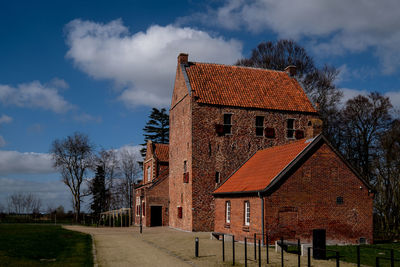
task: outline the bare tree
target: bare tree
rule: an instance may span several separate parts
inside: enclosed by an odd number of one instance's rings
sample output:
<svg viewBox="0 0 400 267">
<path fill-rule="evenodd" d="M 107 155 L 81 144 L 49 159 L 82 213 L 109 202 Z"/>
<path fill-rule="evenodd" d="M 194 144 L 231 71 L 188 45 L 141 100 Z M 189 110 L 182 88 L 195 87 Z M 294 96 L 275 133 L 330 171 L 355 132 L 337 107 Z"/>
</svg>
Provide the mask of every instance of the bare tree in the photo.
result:
<svg viewBox="0 0 400 267">
<path fill-rule="evenodd" d="M 24 214 L 38 213 L 41 207 L 41 199 L 31 193 L 25 193 L 17 192 L 9 196 L 7 200 L 8 204 L 8 209 L 9 213 Z"/>
<path fill-rule="evenodd" d="M 72 194 L 74 211 L 75 213 L 75 221 L 78 222 L 80 217 L 81 205 L 82 200 L 81 191 L 81 186 L 92 163 L 93 151 L 93 145 L 91 144 L 87 135 L 80 133 L 75 133 L 71 136 L 67 136 L 65 139 L 55 140 L 52 144 L 51 151 L 54 161 L 54 165 L 61 173 L 63 183 L 67 185 Z"/>
<path fill-rule="evenodd" d="M 132 204 L 132 188 L 135 181 L 139 176 L 141 171 L 139 164 L 138 165 L 139 157 L 132 151 L 130 151 L 126 149 L 125 149 L 121 151 L 120 156 L 120 168 L 124 178 L 123 183 L 125 203 L 131 208 Z"/>
</svg>

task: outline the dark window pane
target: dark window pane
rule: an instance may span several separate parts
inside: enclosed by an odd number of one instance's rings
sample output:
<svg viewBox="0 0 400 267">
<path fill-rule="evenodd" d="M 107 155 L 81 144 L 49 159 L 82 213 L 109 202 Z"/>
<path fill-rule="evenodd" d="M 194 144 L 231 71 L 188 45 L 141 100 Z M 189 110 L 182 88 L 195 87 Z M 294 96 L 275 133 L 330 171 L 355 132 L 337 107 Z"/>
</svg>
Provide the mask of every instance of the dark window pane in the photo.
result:
<svg viewBox="0 0 400 267">
<path fill-rule="evenodd" d="M 343 204 L 344 200 L 343 202 L 343 197 L 337 197 L 336 202 L 338 204 Z"/>
<path fill-rule="evenodd" d="M 264 121 L 264 117 L 262 116 L 256 116 L 256 127 L 263 127 Z"/>
<path fill-rule="evenodd" d="M 288 119 L 287 122 L 287 128 L 290 129 L 294 129 L 294 119 Z"/>
<path fill-rule="evenodd" d="M 256 136 L 263 136 L 263 131 L 264 133 L 263 128 L 263 127 L 256 127 Z"/>
<path fill-rule="evenodd" d="M 229 124 L 230 125 L 231 124 L 231 120 L 232 114 L 224 114 L 224 123 L 225 125 Z"/>
</svg>

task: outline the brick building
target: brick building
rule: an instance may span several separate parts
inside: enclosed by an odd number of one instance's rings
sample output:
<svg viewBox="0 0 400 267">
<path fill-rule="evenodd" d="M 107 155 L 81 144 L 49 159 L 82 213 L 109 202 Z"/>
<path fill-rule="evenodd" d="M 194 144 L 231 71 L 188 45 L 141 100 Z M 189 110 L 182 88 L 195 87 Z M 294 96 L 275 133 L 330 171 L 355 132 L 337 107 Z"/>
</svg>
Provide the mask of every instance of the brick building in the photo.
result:
<svg viewBox="0 0 400 267">
<path fill-rule="evenodd" d="M 373 196 L 368 185 L 328 142 L 323 136 L 319 135 L 315 138 L 307 140 L 303 139 L 290 144 L 277 146 L 258 151 L 218 188 L 214 192 L 216 209 L 215 222 L 215 231 L 234 234 L 238 239 L 264 233 L 269 235 L 271 242 L 282 237 L 286 239 L 298 239 L 311 242 L 313 229 L 326 229 L 328 244 L 346 243 L 373 242 L 372 221 Z"/>
<path fill-rule="evenodd" d="M 133 203 L 134 213 L 134 223 L 138 225 L 140 222 L 140 215 L 142 215 L 142 224 L 145 226 L 167 226 L 169 219 L 168 211 L 169 189 L 168 175 L 169 165 L 168 161 L 169 153 L 169 148 L 168 144 L 158 144 L 148 140 L 146 156 L 143 163 L 143 174 L 144 176 L 142 182 L 134 188 L 134 199 Z"/>
<path fill-rule="evenodd" d="M 286 72 L 235 66 L 189 62 L 187 54 L 179 54 L 175 82 L 170 111 L 169 189 L 170 205 L 169 227 L 192 231 L 214 231 L 215 203 L 212 193 L 216 187 L 258 150 L 268 147 L 290 143 L 300 138 L 311 138 L 315 130 L 321 126 L 317 113 L 296 79 Z"/>
</svg>

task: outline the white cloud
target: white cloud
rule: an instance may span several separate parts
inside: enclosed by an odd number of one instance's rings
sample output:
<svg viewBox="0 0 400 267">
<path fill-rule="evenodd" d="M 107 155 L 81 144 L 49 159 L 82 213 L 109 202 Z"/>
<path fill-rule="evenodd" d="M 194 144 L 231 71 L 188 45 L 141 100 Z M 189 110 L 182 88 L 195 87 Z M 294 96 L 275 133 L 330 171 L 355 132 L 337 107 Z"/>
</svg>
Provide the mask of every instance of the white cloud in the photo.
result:
<svg viewBox="0 0 400 267">
<path fill-rule="evenodd" d="M 102 120 L 101 116 L 94 116 L 86 113 L 82 113 L 74 116 L 74 120 L 82 123 L 93 122 L 97 123 L 101 123 L 102 121 Z"/>
<path fill-rule="evenodd" d="M 187 17 L 182 21 L 197 19 L 207 23 L 212 23 L 228 29 L 236 29 L 245 28 L 254 32 L 259 32 L 265 30 L 271 30 L 275 32 L 282 38 L 292 38 L 296 39 L 307 37 L 313 40 L 315 49 L 322 54 L 339 54 L 348 51 L 359 52 L 373 47 L 382 64 L 384 73 L 393 73 L 400 65 L 400 18 L 399 14 L 400 2 L 396 0 L 368 1 L 362 0 L 347 1 L 343 0 L 334 1 L 328 0 L 305 0 L 301 1 L 293 0 L 253 0 L 249 1 L 241 0 L 228 0 L 221 6 L 215 9 L 211 9 L 205 14 L 195 14 Z M 322 37 L 322 41 L 317 41 L 315 37 Z"/>
<path fill-rule="evenodd" d="M 0 117 L 0 124 L 13 122 L 11 121 L 13 120 L 12 117 L 8 116 L 4 114 Z"/>
<path fill-rule="evenodd" d="M 0 177 L 0 205 L 2 202 L 5 207 L 7 206 L 7 198 L 11 195 L 16 192 L 25 193 L 31 193 L 33 194 L 42 200 L 42 211 L 45 211 L 48 206 L 52 207 L 56 207 L 59 205 L 63 205 L 67 210 L 71 209 L 71 194 L 67 186 L 60 181 L 33 181 L 21 179 L 16 179 L 5 177 Z"/>
<path fill-rule="evenodd" d="M 53 163 L 51 155 L 46 153 L 23 152 L 13 151 L 8 151 L 0 150 L 0 175 L 8 174 L 12 173 L 23 174 L 38 174 L 55 173 L 56 171 L 53 167 Z"/>
<path fill-rule="evenodd" d="M 343 92 L 342 105 L 346 103 L 349 99 L 353 98 L 359 95 L 367 96 L 370 92 L 366 90 L 362 90 L 346 88 L 341 88 L 342 92 Z M 394 109 L 399 110 L 400 108 L 400 91 L 390 91 L 383 94 L 384 96 L 389 98 L 394 108 Z"/>
<path fill-rule="evenodd" d="M 118 87 L 122 87 L 123 91 L 118 98 L 128 106 L 146 105 L 151 106 L 168 106 L 170 102 L 170 96 L 172 91 L 176 68 L 178 53 L 183 52 L 189 53 L 190 60 L 231 64 L 241 57 L 242 44 L 234 39 L 227 40 L 218 36 L 212 36 L 206 32 L 186 27 L 179 27 L 171 25 L 163 26 L 153 25 L 144 32 L 130 33 L 127 27 L 123 25 L 122 20 L 115 20 L 105 24 L 76 19 L 66 25 L 68 51 L 66 56 L 72 59 L 75 65 L 84 72 L 96 79 L 105 79 L 112 80 Z"/>
<path fill-rule="evenodd" d="M 39 108 L 53 111 L 57 113 L 62 113 L 67 111 L 71 109 L 72 105 L 67 102 L 58 92 L 58 88 L 65 88 L 66 84 L 64 80 L 57 80 L 56 83 L 45 85 L 42 84 L 38 81 L 33 81 L 29 83 L 22 83 L 15 87 L 8 85 L 0 85 L 0 101 L 5 105 L 23 107 L 35 108 Z"/>
<path fill-rule="evenodd" d="M 4 147 L 6 144 L 6 142 L 4 138 L 2 138 L 4 137 L 0 135 L 0 147 Z"/>
</svg>

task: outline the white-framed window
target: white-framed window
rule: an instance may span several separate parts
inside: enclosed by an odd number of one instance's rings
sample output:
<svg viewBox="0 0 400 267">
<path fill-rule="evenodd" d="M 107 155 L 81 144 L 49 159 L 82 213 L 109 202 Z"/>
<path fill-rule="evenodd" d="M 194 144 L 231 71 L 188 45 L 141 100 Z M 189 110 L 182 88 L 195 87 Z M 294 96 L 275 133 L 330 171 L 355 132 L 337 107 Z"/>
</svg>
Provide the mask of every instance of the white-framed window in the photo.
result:
<svg viewBox="0 0 400 267">
<path fill-rule="evenodd" d="M 295 132 L 295 119 L 287 119 L 287 138 L 292 139 L 296 136 L 294 134 Z"/>
<path fill-rule="evenodd" d="M 251 225 L 250 224 L 250 205 L 249 201 L 245 201 L 244 204 L 244 224 L 247 226 Z"/>
<path fill-rule="evenodd" d="M 231 219 L 231 205 L 230 201 L 226 201 L 226 223 L 230 223 Z"/>
<path fill-rule="evenodd" d="M 262 116 L 256 116 L 255 124 L 256 136 L 261 136 L 261 138 L 264 134 L 264 117 Z"/>
<path fill-rule="evenodd" d="M 147 169 L 147 181 L 150 182 L 151 180 L 151 166 L 148 166 Z"/>
<path fill-rule="evenodd" d="M 231 114 L 227 113 L 229 114 L 224 114 L 223 117 L 223 122 L 224 134 L 232 134 L 232 114 Z"/>
</svg>

